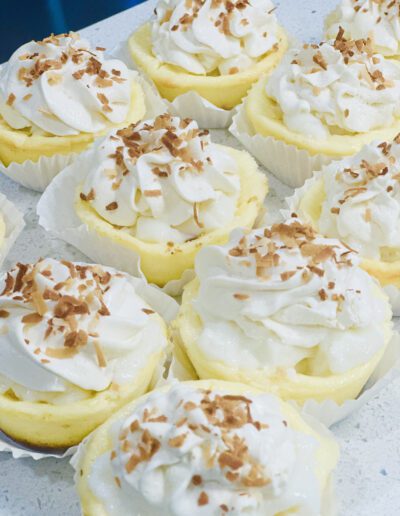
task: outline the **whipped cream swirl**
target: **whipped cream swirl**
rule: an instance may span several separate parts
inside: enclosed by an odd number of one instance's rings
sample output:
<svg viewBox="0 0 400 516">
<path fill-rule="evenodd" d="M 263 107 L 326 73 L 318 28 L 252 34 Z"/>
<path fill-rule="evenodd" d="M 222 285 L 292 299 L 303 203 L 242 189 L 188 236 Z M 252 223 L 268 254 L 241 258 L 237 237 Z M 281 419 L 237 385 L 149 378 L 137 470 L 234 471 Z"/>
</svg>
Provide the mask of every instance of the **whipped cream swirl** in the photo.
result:
<svg viewBox="0 0 400 516">
<path fill-rule="evenodd" d="M 55 36 L 51 36 L 41 41 L 32 41 L 17 49 L 0 71 L 0 114 L 13 129 L 30 128 L 32 132 L 61 136 L 74 135 L 81 133 L 93 133 L 104 130 L 111 124 L 120 124 L 127 118 L 131 101 L 132 74 L 123 62 L 113 59 L 105 60 L 103 53 L 104 49 L 99 47 L 91 48 L 89 42 L 80 38 L 78 34 L 72 33 Z"/>
<path fill-rule="evenodd" d="M 399 0 L 342 0 L 334 12 L 326 19 L 326 32 L 329 38 L 335 37 L 340 26 L 345 30 L 346 36 L 356 39 L 362 39 L 371 38 L 373 42 L 374 47 L 379 52 L 386 56 L 395 56 L 400 54 L 400 4 Z"/>
<path fill-rule="evenodd" d="M 90 397 L 93 393 L 107 389 L 111 384 L 122 385 L 134 381 L 135 376 L 146 363 L 151 355 L 167 346 L 163 321 L 146 302 L 136 293 L 136 287 L 140 281 L 125 274 L 95 265 L 78 264 L 48 258 L 29 265 L 19 264 L 0 279 L 0 392 L 13 391 L 16 396 L 24 400 L 63 403 Z"/>
<path fill-rule="evenodd" d="M 162 115 L 153 120 L 142 122 L 114 132 L 96 144 L 88 162 L 89 171 L 82 187 L 81 198 L 89 202 L 95 211 L 109 223 L 122 228 L 143 241 L 181 243 L 211 231 L 225 226 L 234 219 L 240 188 L 240 179 L 236 162 L 225 149 L 211 142 L 208 131 L 199 129 L 195 121 Z"/>
<path fill-rule="evenodd" d="M 273 3 L 269 0 L 160 0 L 155 10 L 156 18 L 152 25 L 152 39 L 153 53 L 161 62 L 176 65 L 194 74 L 206 74 L 217 70 L 221 75 L 237 73 L 252 66 L 267 53 L 276 50 L 278 43 L 278 24 Z"/>
<path fill-rule="evenodd" d="M 368 361 L 384 346 L 387 338 L 385 324 L 390 328 L 391 311 L 388 302 L 373 279 L 357 266 L 359 259 L 357 255 L 338 241 L 317 236 L 311 227 L 301 225 L 296 219 L 264 229 L 259 229 L 247 234 L 240 230 L 233 232 L 230 243 L 224 246 L 212 246 L 201 250 L 196 259 L 196 272 L 201 286 L 193 305 L 202 320 L 203 328 L 197 344 L 208 358 L 222 361 L 236 367 L 273 371 L 280 367 L 291 369 L 306 359 L 308 374 L 319 375 L 345 372 Z"/>
<path fill-rule="evenodd" d="M 339 238 L 366 258 L 381 259 L 390 254 L 391 250 L 399 252 L 400 246 L 400 137 L 391 142 L 373 143 L 365 147 L 356 155 L 330 164 L 317 173 L 300 189 L 288 201 L 290 212 L 296 212 L 301 219 L 314 224 L 320 233 L 329 237 Z M 318 220 L 312 222 L 302 208 L 302 199 L 317 183 L 321 184 L 324 197 L 320 197 L 314 202 L 322 202 Z"/>
<path fill-rule="evenodd" d="M 132 413 L 126 420 L 118 422 L 112 429 L 113 449 L 100 457 L 94 462 L 89 480 L 89 486 L 97 498 L 101 500 L 110 516 L 123 514 L 128 516 L 153 515 L 177 516 L 198 515 L 220 516 L 224 514 L 258 516 L 271 516 L 297 508 L 295 515 L 316 516 L 320 514 L 320 489 L 316 475 L 316 449 L 318 444 L 315 438 L 292 429 L 282 415 L 278 400 L 269 394 L 238 395 L 229 391 L 207 391 L 188 384 L 177 384 L 167 392 L 154 392 L 134 408 Z"/>
<path fill-rule="evenodd" d="M 283 115 L 284 124 L 291 130 L 318 139 L 325 139 L 332 134 L 365 133 L 373 130 L 391 126 L 400 115 L 400 68 L 398 64 L 387 60 L 382 56 L 373 52 L 370 40 L 346 40 L 341 29 L 335 40 L 317 45 L 305 45 L 301 48 L 291 49 L 269 79 L 266 88 L 266 94 L 278 103 Z"/>
</svg>

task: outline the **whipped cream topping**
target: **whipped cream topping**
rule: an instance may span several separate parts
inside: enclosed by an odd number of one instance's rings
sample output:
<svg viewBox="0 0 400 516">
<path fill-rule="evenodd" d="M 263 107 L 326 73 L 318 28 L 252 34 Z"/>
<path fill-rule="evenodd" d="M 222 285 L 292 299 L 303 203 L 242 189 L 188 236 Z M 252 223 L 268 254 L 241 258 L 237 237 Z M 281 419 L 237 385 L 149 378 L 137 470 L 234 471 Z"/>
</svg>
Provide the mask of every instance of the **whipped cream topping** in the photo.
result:
<svg viewBox="0 0 400 516">
<path fill-rule="evenodd" d="M 314 516 L 320 515 L 320 489 L 316 476 L 315 452 L 318 445 L 315 438 L 291 429 L 282 415 L 278 400 L 270 394 L 241 395 L 216 390 L 208 391 L 185 384 L 176 384 L 167 392 L 154 392 L 134 408 L 132 414 L 126 419 L 115 424 L 112 430 L 113 449 L 94 461 L 89 479 L 89 486 L 97 498 L 101 500 L 110 516 L 123 514 L 128 516 L 153 515 L 177 516 L 198 515 L 220 516 L 224 514 L 258 516 L 271 516 L 297 508 L 292 514 Z"/>
<path fill-rule="evenodd" d="M 392 142 L 375 142 L 363 148 L 357 155 L 332 163 L 319 172 L 302 188 L 288 201 L 290 211 L 294 211 L 303 220 L 309 221 L 301 206 L 302 197 L 317 182 L 322 182 L 325 197 L 322 203 L 319 218 L 315 221 L 317 230 L 322 234 L 330 237 L 339 238 L 366 258 L 381 259 L 383 253 L 389 254 L 391 249 L 400 249 L 400 136 Z"/>
<path fill-rule="evenodd" d="M 211 142 L 208 130 L 199 130 L 197 123 L 190 119 L 182 119 L 164 114 L 153 120 L 145 121 L 114 132 L 96 144 L 89 161 L 90 170 L 82 186 L 81 199 L 88 201 L 96 212 L 111 224 L 122 227 L 131 234 L 144 241 L 181 243 L 226 225 L 232 221 L 235 215 L 240 189 L 240 179 L 236 162 L 223 148 Z"/>
<path fill-rule="evenodd" d="M 278 103 L 283 115 L 284 124 L 291 130 L 318 139 L 325 139 L 332 134 L 363 133 L 393 125 L 396 118 L 400 116 L 400 67 L 395 63 L 387 60 L 381 55 L 374 53 L 370 40 L 346 40 L 341 28 L 335 40 L 317 45 L 305 45 L 301 48 L 295 48 L 290 50 L 268 80 L 266 87 L 266 94 Z"/>
<path fill-rule="evenodd" d="M 19 397 L 26 400 L 62 403 L 81 398 L 86 398 L 115 384 L 115 388 L 133 381 L 140 368 L 145 366 L 150 356 L 167 346 L 162 320 L 135 291 L 138 279 L 97 265 L 79 264 L 47 258 L 30 265 L 19 264 L 0 279 L 0 391 L 4 392 L 10 389 Z"/>
<path fill-rule="evenodd" d="M 72 33 L 55 36 L 51 36 L 41 41 L 32 41 L 17 49 L 0 71 L 0 114 L 13 129 L 30 128 L 32 132 L 61 136 L 74 135 L 81 133 L 93 133 L 104 130 L 111 124 L 121 124 L 127 117 L 130 108 L 131 96 L 132 74 L 123 62 L 114 59 L 106 60 L 103 53 L 104 49 L 99 47 L 91 48 L 89 42 L 80 38 L 78 34 Z"/>
<path fill-rule="evenodd" d="M 2 214 L 0 212 L 0 247 L 3 243 L 6 235 L 6 226 L 4 218 Z"/>
<path fill-rule="evenodd" d="M 334 12 L 328 17 L 326 31 L 329 38 L 335 37 L 340 26 L 345 30 L 346 36 L 356 39 L 371 38 L 374 46 L 379 52 L 386 56 L 392 56 L 400 54 L 400 0 L 342 0 Z"/>
<path fill-rule="evenodd" d="M 153 53 L 161 62 L 176 65 L 194 74 L 206 74 L 217 70 L 221 75 L 238 73 L 252 66 L 267 53 L 277 49 L 278 41 L 278 26 L 274 4 L 269 0 L 160 0 L 155 10 L 156 18 L 152 24 L 152 41 Z"/>
<path fill-rule="evenodd" d="M 200 283 L 199 291 L 193 305 L 204 324 L 197 344 L 207 358 L 221 361 L 235 367 L 273 371 L 279 368 L 293 369 L 305 359 L 308 374 L 319 375 L 345 372 L 368 361 L 383 347 L 386 341 L 391 312 L 388 302 L 373 279 L 357 265 L 359 261 L 358 255 L 337 240 L 319 237 L 312 228 L 292 220 L 246 234 L 241 230 L 233 231 L 230 243 L 224 246 L 212 246 L 201 250 L 197 256 L 195 269 Z M 387 320 L 388 328 L 384 328 Z"/>
</svg>

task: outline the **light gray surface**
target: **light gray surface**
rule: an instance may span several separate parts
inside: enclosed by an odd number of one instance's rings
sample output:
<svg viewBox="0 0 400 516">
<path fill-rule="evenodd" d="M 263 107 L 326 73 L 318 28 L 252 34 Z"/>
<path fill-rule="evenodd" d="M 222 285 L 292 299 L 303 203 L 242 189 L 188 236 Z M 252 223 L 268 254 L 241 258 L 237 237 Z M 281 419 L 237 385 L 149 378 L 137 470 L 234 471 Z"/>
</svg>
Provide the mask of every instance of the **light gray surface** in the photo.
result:
<svg viewBox="0 0 400 516">
<path fill-rule="evenodd" d="M 334 428 L 334 432 L 341 446 L 341 458 L 337 473 L 339 498 L 341 502 L 340 516 L 394 516 L 400 513 L 400 379 L 355 414 Z M 31 459 L 14 460 L 9 454 L 0 453 L 0 516 L 78 516 L 79 506 L 73 483 L 73 471 L 66 460 L 47 459 L 35 462 Z M 0 190 L 24 212 L 27 226 L 7 259 L 4 268 L 8 267 L 16 261 L 30 261 L 42 256 L 52 256 L 57 258 L 84 259 L 83 255 L 67 244 L 50 236 L 37 226 L 35 208 L 39 195 L 23 188 L 4 178 L 0 178 Z M 333 8 L 336 0 L 281 0 L 278 14 L 290 33 L 298 38 L 306 39 L 319 38 L 323 16 Z M 127 11 L 86 29 L 82 32 L 96 43 L 112 48 L 119 40 L 126 38 L 134 28 L 142 23 L 149 15 L 155 2 L 151 1 L 146 4 Z M 272 196 L 267 206 L 277 208 L 282 197 L 291 191 L 272 178 L 270 182 Z M 239 146 L 221 131 L 213 134 L 215 140 Z"/>
</svg>

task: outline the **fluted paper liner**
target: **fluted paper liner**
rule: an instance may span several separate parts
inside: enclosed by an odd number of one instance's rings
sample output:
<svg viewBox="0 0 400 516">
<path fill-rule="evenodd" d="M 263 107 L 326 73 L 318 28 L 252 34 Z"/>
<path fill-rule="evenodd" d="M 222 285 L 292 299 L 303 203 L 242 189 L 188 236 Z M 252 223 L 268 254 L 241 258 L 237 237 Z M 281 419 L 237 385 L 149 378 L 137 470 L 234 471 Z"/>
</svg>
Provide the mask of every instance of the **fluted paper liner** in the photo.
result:
<svg viewBox="0 0 400 516">
<path fill-rule="evenodd" d="M 57 174 L 67 166 L 72 163 L 79 154 L 74 153 L 64 155 L 58 154 L 51 156 L 41 156 L 37 162 L 29 160 L 22 163 L 12 163 L 6 167 L 0 162 L 0 172 L 14 181 L 29 189 L 41 192 L 46 188 Z"/>
<path fill-rule="evenodd" d="M 60 459 L 72 455 L 78 450 L 78 446 L 74 446 L 67 448 L 61 448 L 57 449 L 32 447 L 16 441 L 2 432 L 0 428 L 0 452 L 9 452 L 16 459 L 29 457 L 38 460 L 51 457 Z M 144 280 L 140 280 L 135 286 L 136 292 L 168 323 L 176 317 L 178 310 L 178 304 L 174 299 L 164 293 L 159 289 L 149 284 Z M 153 379 L 151 383 L 154 384 L 159 381 L 159 377 L 160 371 L 165 369 L 165 364 L 161 364 L 160 369 L 155 371 Z"/>
<path fill-rule="evenodd" d="M 7 197 L 0 193 L 0 214 L 3 218 L 5 225 L 5 238 L 0 247 L 0 267 L 1 267 L 5 259 L 25 225 L 24 219 L 22 214 L 13 203 L 8 200 Z"/>
<path fill-rule="evenodd" d="M 290 187 L 296 188 L 302 186 L 307 179 L 312 176 L 313 172 L 321 169 L 323 165 L 327 164 L 333 160 L 330 156 L 320 154 L 313 156 L 306 151 L 285 143 L 272 137 L 266 137 L 255 133 L 246 116 L 244 104 L 242 103 L 236 110 L 229 130 L 260 163 L 279 180 Z"/>
<path fill-rule="evenodd" d="M 6 167 L 0 161 L 0 172 L 25 187 L 39 192 L 43 192 L 54 178 L 65 168 L 74 162 L 82 153 L 70 153 L 68 154 L 56 154 L 52 156 L 42 156 L 35 162 L 28 160 L 22 163 L 12 163 Z M 142 87 L 144 93 L 146 110 L 144 118 L 153 118 L 166 111 L 166 107 L 164 103 L 148 82 L 141 77 L 136 71 L 134 78 Z"/>
<path fill-rule="evenodd" d="M 323 402 L 319 402 L 311 399 L 305 402 L 301 410 L 302 414 L 309 415 L 313 417 L 327 427 L 329 427 L 341 421 L 359 409 L 376 395 L 380 391 L 386 387 L 394 380 L 400 376 L 400 334 L 396 331 L 386 350 L 384 355 L 374 372 L 371 376 L 358 397 L 354 400 L 349 400 L 340 405 L 332 400 L 327 400 Z"/>
<path fill-rule="evenodd" d="M 195 119 L 201 129 L 220 129 L 229 128 L 235 109 L 227 110 L 218 107 L 202 97 L 196 91 L 190 91 L 178 96 L 171 102 L 165 99 L 162 99 L 169 113 L 184 118 L 190 118 Z M 109 55 L 124 62 L 129 68 L 141 71 L 133 60 L 130 54 L 127 41 L 120 43 L 112 50 Z M 150 83 L 153 91 L 161 98 L 154 83 L 150 78 L 146 76 L 146 80 Z"/>
</svg>

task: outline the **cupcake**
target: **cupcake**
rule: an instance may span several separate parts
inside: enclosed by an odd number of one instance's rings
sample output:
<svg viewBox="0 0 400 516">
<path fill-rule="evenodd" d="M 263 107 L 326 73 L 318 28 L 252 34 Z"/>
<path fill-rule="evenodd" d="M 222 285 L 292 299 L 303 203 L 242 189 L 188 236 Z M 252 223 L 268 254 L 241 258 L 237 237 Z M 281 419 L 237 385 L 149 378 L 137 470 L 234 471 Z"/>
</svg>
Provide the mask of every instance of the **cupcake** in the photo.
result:
<svg viewBox="0 0 400 516">
<path fill-rule="evenodd" d="M 259 170 L 253 158 L 245 152 L 212 143 L 207 130 L 200 130 L 193 120 L 162 115 L 154 119 L 142 122 L 113 132 L 96 144 L 91 152 L 69 170 L 59 177 L 59 182 L 51 184 L 41 201 L 51 214 L 53 204 L 73 203 L 73 215 L 77 220 L 67 220 L 63 210 L 57 210 L 55 226 L 60 237 L 69 239 L 63 233 L 63 229 L 75 228 L 68 241 L 76 245 L 94 260 L 131 271 L 134 261 L 140 258 L 140 268 L 148 280 L 161 286 L 172 280 L 180 279 L 184 271 L 193 268 L 194 258 L 199 249 L 206 245 L 226 242 L 231 230 L 236 226 L 252 227 L 267 192 L 267 179 Z M 66 189 L 73 190 L 73 200 L 64 201 Z M 88 244 L 88 234 L 103 240 Z M 127 258 L 122 263 L 122 252 Z"/>
<path fill-rule="evenodd" d="M 194 91 L 219 108 L 230 109 L 237 105 L 250 87 L 261 75 L 270 73 L 280 60 L 287 47 L 287 39 L 275 16 L 273 3 L 269 0 L 239 0 L 235 2 L 224 0 L 160 0 L 155 10 L 155 18 L 139 28 L 130 38 L 128 43 L 131 55 L 136 64 L 153 80 L 161 95 L 172 102 L 176 97 L 189 91 Z"/>
<path fill-rule="evenodd" d="M 334 11 L 326 18 L 325 23 L 326 34 L 328 38 L 335 37 L 339 27 L 343 27 L 346 37 L 357 39 L 362 39 L 371 38 L 376 51 L 387 57 L 392 57 L 396 58 L 400 57 L 400 31 L 399 8 L 400 4 L 398 0 L 342 0 Z"/>
<path fill-rule="evenodd" d="M 362 256 L 361 267 L 377 278 L 388 294 L 397 294 L 400 287 L 400 135 L 394 141 L 381 143 L 375 142 L 365 147 L 355 156 L 331 163 L 315 174 L 287 200 L 289 212 L 295 212 L 302 221 L 312 225 L 316 231 L 329 238 L 338 238 Z"/>
<path fill-rule="evenodd" d="M 33 447 L 59 448 L 76 444 L 123 405 L 146 392 L 167 346 L 166 326 L 163 320 L 145 300 L 147 294 L 142 281 L 111 269 L 50 259 L 42 259 L 33 264 L 19 264 L 0 279 L 0 429 L 13 439 Z"/>
<path fill-rule="evenodd" d="M 313 516 L 327 516 L 328 495 L 330 478 L 338 460 L 338 447 L 334 440 L 327 434 L 305 422 L 294 408 L 270 394 L 265 394 L 240 384 L 217 381 L 200 381 L 177 384 L 151 393 L 125 407 L 102 426 L 90 437 L 79 464 L 78 487 L 83 513 L 88 516 L 100 515 L 153 516 L 221 515 L 230 514 L 256 516 L 260 515 L 271 516 L 298 514 Z"/>
<path fill-rule="evenodd" d="M 374 52 L 371 40 L 347 40 L 341 29 L 335 40 L 315 45 L 306 44 L 299 48 L 291 49 L 271 76 L 262 78 L 251 90 L 244 102 L 244 111 L 252 132 L 263 138 L 265 156 L 273 153 L 276 146 L 281 148 L 279 161 L 269 168 L 283 181 L 292 185 L 294 177 L 299 187 L 315 168 L 315 159 L 329 161 L 357 153 L 362 147 L 375 139 L 388 140 L 393 139 L 400 129 L 400 67 L 395 63 Z"/>
<path fill-rule="evenodd" d="M 122 61 L 104 58 L 104 48 L 94 48 L 77 34 L 72 33 L 52 36 L 40 41 L 32 41 L 17 49 L 0 71 L 0 162 L 6 167 L 13 163 L 22 164 L 28 160 L 37 163 L 42 156 L 70 155 L 87 149 L 97 137 L 115 127 L 121 127 L 140 120 L 145 112 L 143 91 L 136 79 L 136 74 L 128 69 Z"/>
<path fill-rule="evenodd" d="M 196 279 L 185 287 L 181 309 L 174 324 L 179 340 L 178 344 L 184 347 L 200 378 L 213 378 L 239 381 L 277 394 L 283 398 L 303 403 L 308 399 L 323 401 L 329 399 L 341 404 L 347 400 L 356 398 L 381 359 L 392 334 L 391 311 L 387 298 L 375 281 L 359 267 L 357 254 L 337 240 L 318 236 L 311 227 L 292 219 L 269 227 L 248 232 L 238 230 L 233 233 L 230 242 L 224 246 L 214 246 L 201 250 L 196 261 Z"/>
</svg>

